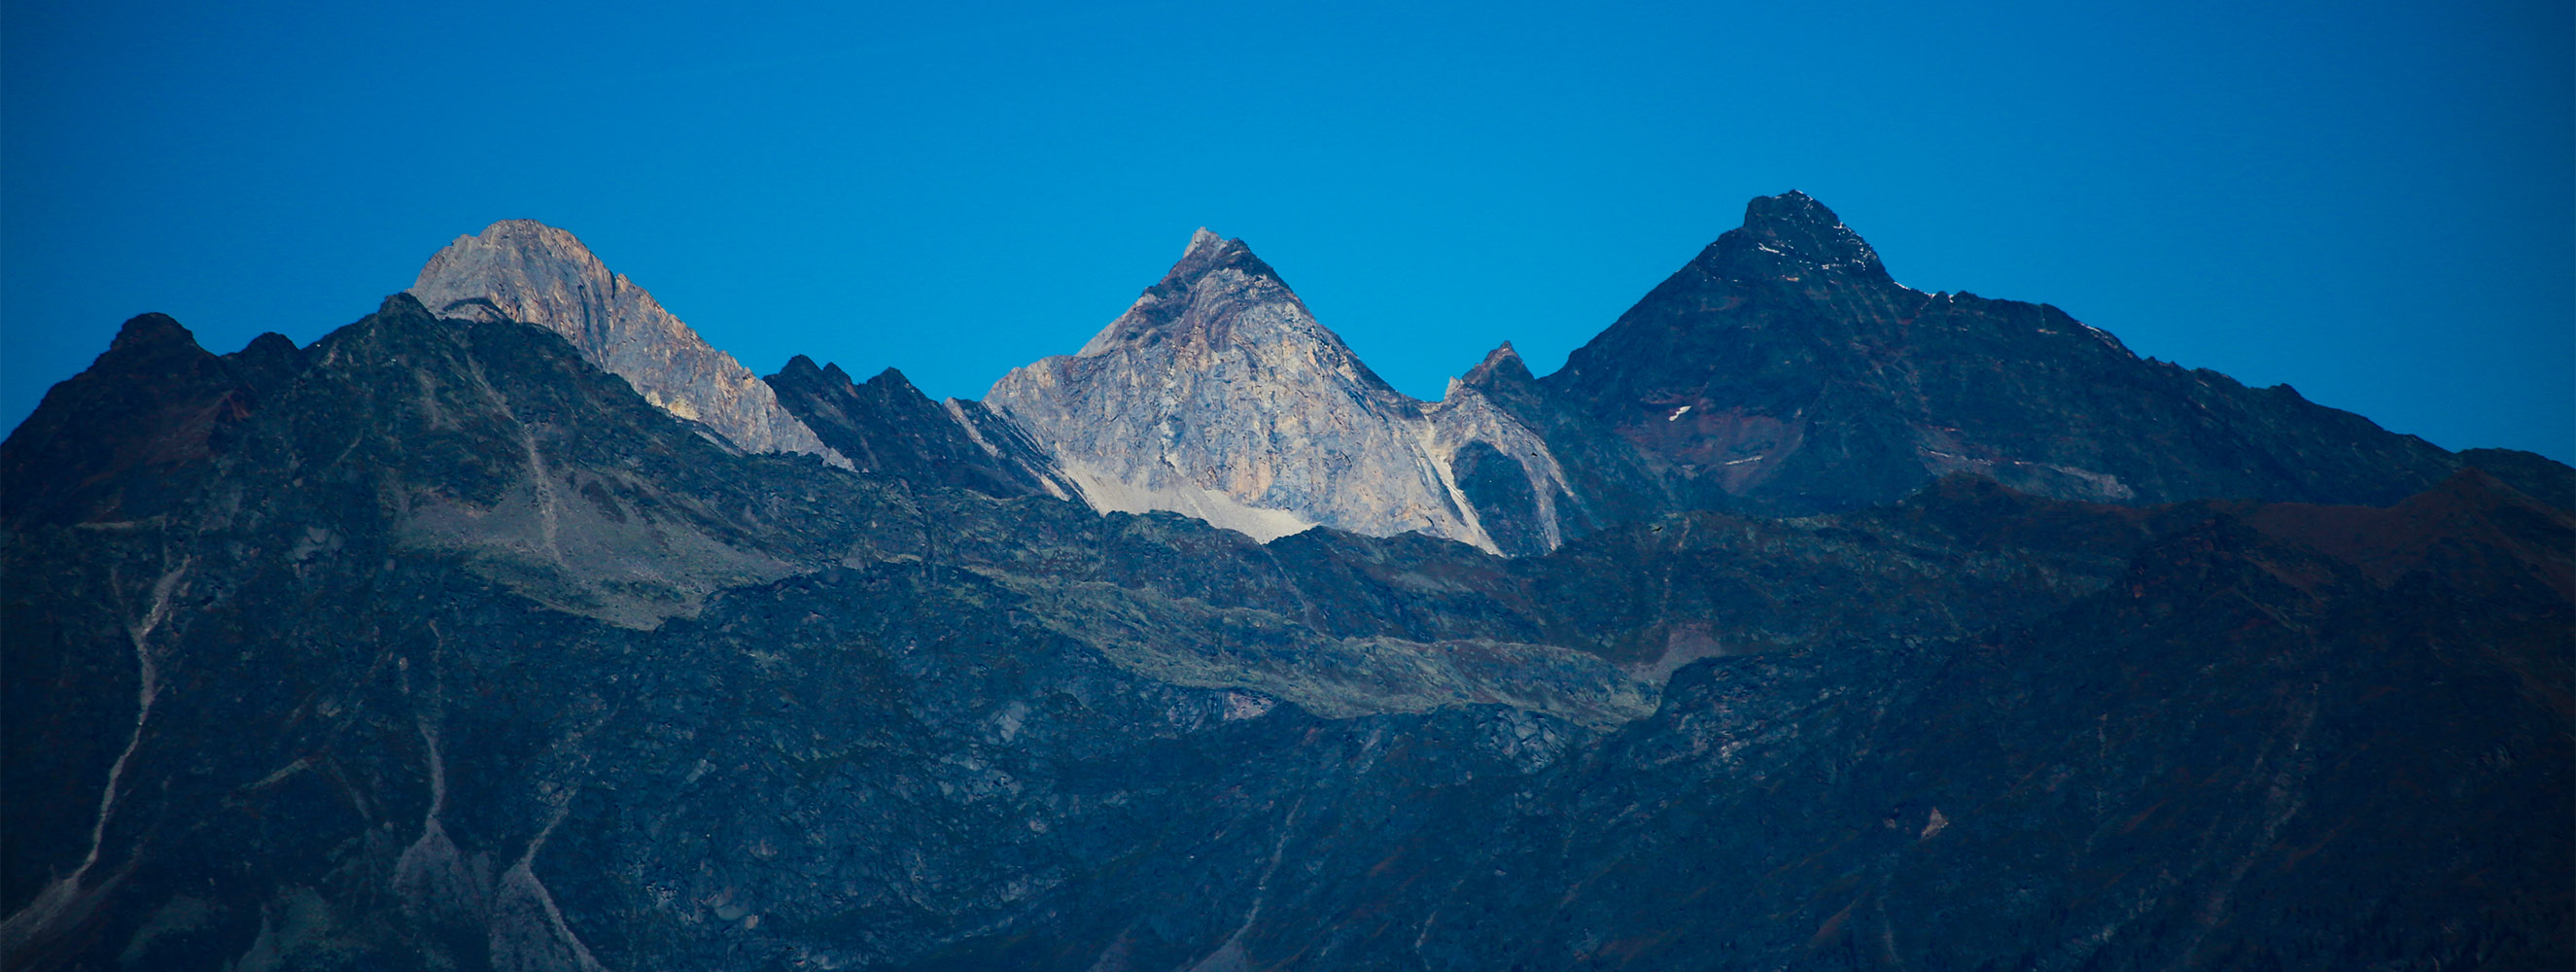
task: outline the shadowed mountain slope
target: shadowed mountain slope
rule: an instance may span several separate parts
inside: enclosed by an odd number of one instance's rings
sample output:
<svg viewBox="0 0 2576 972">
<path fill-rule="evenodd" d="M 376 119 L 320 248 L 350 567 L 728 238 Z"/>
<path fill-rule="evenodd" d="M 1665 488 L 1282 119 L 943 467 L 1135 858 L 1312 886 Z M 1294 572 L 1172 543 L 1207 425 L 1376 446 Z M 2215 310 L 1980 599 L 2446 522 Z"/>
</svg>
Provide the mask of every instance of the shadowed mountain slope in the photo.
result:
<svg viewBox="0 0 2576 972">
<path fill-rule="evenodd" d="M 1035 449 L 1015 427 L 996 421 L 978 405 L 962 402 L 934 403 L 891 367 L 863 384 L 854 383 L 836 364 L 818 368 L 811 359 L 798 354 L 780 372 L 765 379 L 785 407 L 863 474 L 887 476 L 916 483 L 962 487 L 999 498 L 1041 494 L 1070 499 L 1077 494 L 1054 468 L 1052 459 Z"/>
<path fill-rule="evenodd" d="M 2309 403 L 2286 386 L 2252 390 L 2220 374 L 2137 358 L 2113 337 L 2050 306 L 1909 289 L 1893 281 L 1873 250 L 1818 201 L 1794 192 L 1751 202 L 1743 226 L 1725 234 L 1541 382 L 1569 407 L 1615 430 L 1660 465 L 1684 503 L 1796 512 L 1889 502 L 1948 471 L 1972 471 L 2020 488 L 2064 498 L 2147 503 L 2204 497 L 2387 504 L 2437 482 L 2458 465 L 2449 454 L 2414 437 L 2387 433 L 2360 416 Z"/>
</svg>

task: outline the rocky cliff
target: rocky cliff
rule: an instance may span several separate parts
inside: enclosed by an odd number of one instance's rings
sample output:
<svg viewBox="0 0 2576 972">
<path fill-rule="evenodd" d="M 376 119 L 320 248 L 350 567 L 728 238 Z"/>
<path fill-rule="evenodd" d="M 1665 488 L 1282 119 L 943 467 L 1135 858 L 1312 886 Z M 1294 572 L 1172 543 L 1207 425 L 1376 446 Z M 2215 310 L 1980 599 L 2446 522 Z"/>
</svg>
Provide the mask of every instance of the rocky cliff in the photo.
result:
<svg viewBox="0 0 2576 972">
<path fill-rule="evenodd" d="M 483 320 L 507 319 L 540 325 L 560 333 L 596 365 L 629 381 L 647 400 L 678 417 L 703 424 L 747 452 L 812 452 L 837 465 L 848 462 L 779 404 L 772 388 L 723 351 L 714 348 L 624 275 L 613 273 L 569 232 L 529 220 L 503 220 L 472 236 L 460 236 L 430 259 L 409 291 L 435 315 Z"/>
<path fill-rule="evenodd" d="M 1072 357 L 1051 357 L 1011 372 L 996 382 L 984 402 L 1028 431 L 1101 511 L 1178 511 L 1267 540 L 1321 524 L 1373 535 L 1418 532 L 1503 549 L 1451 468 L 1461 450 L 1482 441 L 1481 455 L 1505 457 L 1519 467 L 1479 466 L 1512 500 L 1511 515 L 1535 518 L 1512 534 L 1515 553 L 1546 549 L 1558 539 L 1551 511 L 1563 488 L 1537 439 L 1506 414 L 1470 402 L 1444 409 L 1409 398 L 1388 387 L 1333 333 L 1318 323 L 1279 276 L 1244 245 L 1201 229 L 1173 269 Z"/>
<path fill-rule="evenodd" d="M 778 373 L 764 379 L 778 392 L 780 402 L 862 473 L 926 485 L 958 486 L 999 498 L 1041 494 L 1074 499 L 1078 488 L 1057 471 L 1053 458 L 1038 450 L 1016 426 L 969 401 L 933 402 L 892 367 L 863 383 L 856 383 L 837 364 L 818 367 L 810 358 L 798 354 Z"/>
</svg>

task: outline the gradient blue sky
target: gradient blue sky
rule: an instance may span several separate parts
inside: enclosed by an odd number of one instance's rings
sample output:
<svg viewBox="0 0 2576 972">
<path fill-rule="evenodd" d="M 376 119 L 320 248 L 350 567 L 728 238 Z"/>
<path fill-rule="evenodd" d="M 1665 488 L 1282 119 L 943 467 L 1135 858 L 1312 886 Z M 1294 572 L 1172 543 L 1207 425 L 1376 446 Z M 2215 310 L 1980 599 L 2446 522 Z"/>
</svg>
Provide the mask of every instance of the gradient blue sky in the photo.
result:
<svg viewBox="0 0 2576 972">
<path fill-rule="evenodd" d="M 1246 239 L 1381 375 L 1423 398 L 1508 338 L 1544 373 L 1740 217 L 1746 198 L 1798 187 L 1832 205 L 1908 285 L 2054 303 L 2147 354 L 2301 392 L 2450 448 L 2503 445 L 2576 459 L 2576 31 L 2568 2 L 1977 4 L 1970 13 L 1917 4 L 1592 6 L 1168 3 L 1081 6 L 954 3 L 715 11 L 711 5 L 133 3 L 6 0 L 0 11 L 0 425 L 15 427 L 50 384 L 82 369 L 132 313 L 170 312 L 221 353 L 268 329 L 306 343 L 367 313 L 447 240 L 504 217 L 567 227 L 719 346 L 765 374 L 799 351 L 864 376 L 894 364 L 931 394 L 977 396 L 1009 366 L 1074 349 L 1160 275 L 1198 225 Z"/>
</svg>

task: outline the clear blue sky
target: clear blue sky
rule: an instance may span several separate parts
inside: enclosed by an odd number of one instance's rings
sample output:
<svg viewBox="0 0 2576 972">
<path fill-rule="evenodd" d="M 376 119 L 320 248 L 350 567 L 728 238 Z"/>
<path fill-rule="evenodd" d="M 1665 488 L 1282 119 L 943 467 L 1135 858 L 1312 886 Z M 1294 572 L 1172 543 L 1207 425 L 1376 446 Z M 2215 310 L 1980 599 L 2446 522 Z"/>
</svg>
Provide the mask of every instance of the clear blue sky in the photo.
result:
<svg viewBox="0 0 2576 972">
<path fill-rule="evenodd" d="M 1971 14 L 1913 4 L 1548 6 L 1208 2 L 1116 5 L 864 4 L 848 9 L 422 4 L 137 3 L 4 0 L 0 64 L 0 424 L 15 427 L 50 384 L 82 369 L 130 314 L 163 310 L 225 352 L 270 329 L 305 343 L 368 312 L 447 240 L 501 218 L 531 217 L 570 229 L 719 346 L 765 374 L 799 351 L 865 375 L 894 364 L 934 395 L 978 395 L 1009 366 L 1075 349 L 1163 271 L 1198 225 L 1246 239 L 1380 374 L 1423 398 L 1507 338 L 1544 373 L 1739 218 L 1746 198 L 1798 187 L 1834 206 L 1908 285 L 2054 303 L 2148 354 L 2302 392 L 2451 448 L 2501 444 L 2576 459 L 2576 38 L 2568 2 L 1975 4 Z"/>
</svg>

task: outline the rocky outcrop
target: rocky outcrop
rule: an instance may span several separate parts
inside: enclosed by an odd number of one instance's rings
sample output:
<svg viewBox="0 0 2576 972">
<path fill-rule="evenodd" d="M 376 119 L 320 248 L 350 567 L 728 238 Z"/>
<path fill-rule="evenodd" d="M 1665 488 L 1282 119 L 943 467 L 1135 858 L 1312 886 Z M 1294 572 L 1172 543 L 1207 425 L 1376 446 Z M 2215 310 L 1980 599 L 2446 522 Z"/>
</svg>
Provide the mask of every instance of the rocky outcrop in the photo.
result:
<svg viewBox="0 0 2576 972">
<path fill-rule="evenodd" d="M 1051 357 L 1006 374 L 984 401 L 1026 429 L 1101 511 L 1172 510 L 1268 540 L 1321 524 L 1377 536 L 1419 531 L 1499 552 L 1504 549 L 1454 475 L 1453 460 L 1472 443 L 1486 443 L 1471 456 L 1490 477 L 1519 481 L 1530 497 L 1499 499 L 1530 522 L 1511 531 L 1513 552 L 1544 550 L 1558 542 L 1552 512 L 1562 488 L 1542 445 L 1506 413 L 1475 403 L 1432 406 L 1392 390 L 1310 312 L 1274 271 L 1244 245 L 1201 229 L 1171 271 L 1072 357 Z M 1517 476 L 1499 463 L 1505 458 L 1522 467 Z"/>
<path fill-rule="evenodd" d="M 613 273 L 569 232 L 531 220 L 503 220 L 476 235 L 459 237 L 427 262 L 409 292 L 436 315 L 481 320 L 510 319 L 547 327 L 564 336 L 594 364 L 625 379 L 651 403 L 678 417 L 700 423 L 747 452 L 811 452 L 838 466 L 849 464 L 779 403 L 772 389 L 727 353 L 714 348 L 627 277 Z"/>
<path fill-rule="evenodd" d="M 1001 499 L 1040 494 L 1070 499 L 1075 488 L 1056 471 L 1052 459 L 1035 448 L 1017 429 L 977 405 L 953 400 L 945 406 L 928 398 L 892 367 L 863 383 L 856 383 L 837 364 L 818 367 L 810 358 L 798 354 L 778 373 L 765 379 L 778 394 L 780 402 L 862 473 L 904 480 L 913 484 L 961 487 Z"/>
<path fill-rule="evenodd" d="M 1463 377 L 1450 380 L 1442 400 L 1423 409 L 1433 429 L 1433 453 L 1440 458 L 1470 514 L 1494 551 L 1515 556 L 1549 551 L 1596 526 L 1546 440 L 1509 407 L 1489 394 L 1499 372 L 1528 376 L 1527 367 L 1506 341 Z"/>
</svg>

